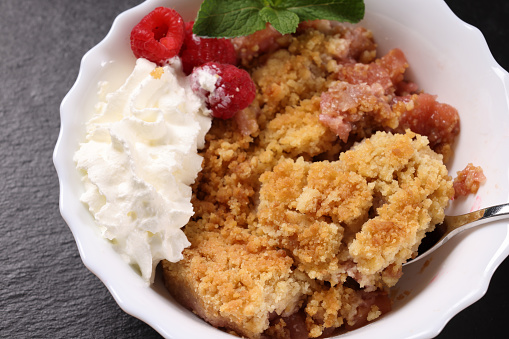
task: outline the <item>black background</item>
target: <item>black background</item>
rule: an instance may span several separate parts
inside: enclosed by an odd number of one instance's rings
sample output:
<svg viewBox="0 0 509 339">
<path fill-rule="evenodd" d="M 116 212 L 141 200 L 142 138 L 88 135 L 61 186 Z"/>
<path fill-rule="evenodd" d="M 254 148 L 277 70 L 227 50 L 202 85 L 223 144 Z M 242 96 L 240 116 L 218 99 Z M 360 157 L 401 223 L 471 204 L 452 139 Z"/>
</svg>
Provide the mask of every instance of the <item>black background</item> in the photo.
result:
<svg viewBox="0 0 509 339">
<path fill-rule="evenodd" d="M 58 208 L 58 181 L 52 162 L 52 154 L 59 130 L 59 104 L 76 79 L 81 57 L 107 34 L 115 17 L 124 10 L 138 4 L 141 0 L 0 0 L 0 7 L 0 263 L 0 337 L 11 338 L 77 338 L 158 338 L 158 334 L 146 324 L 124 313 L 115 302 L 105 287 L 81 262 L 73 236 L 60 216 Z M 509 313 L 508 292 L 509 260 L 505 260 L 495 273 L 485 297 L 453 318 L 437 338 L 502 338 Z M 509 71 L 509 22 L 509 1 L 447 0 L 448 4 L 457 15 L 483 32 L 496 59 L 505 69 Z"/>
</svg>

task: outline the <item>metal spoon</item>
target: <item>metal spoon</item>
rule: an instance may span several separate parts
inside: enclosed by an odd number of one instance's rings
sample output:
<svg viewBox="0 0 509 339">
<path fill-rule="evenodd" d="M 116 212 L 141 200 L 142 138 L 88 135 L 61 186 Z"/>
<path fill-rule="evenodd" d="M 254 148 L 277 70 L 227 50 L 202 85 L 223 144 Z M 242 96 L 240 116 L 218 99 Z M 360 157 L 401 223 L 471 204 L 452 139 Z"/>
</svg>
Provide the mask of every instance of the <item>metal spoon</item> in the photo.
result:
<svg viewBox="0 0 509 339">
<path fill-rule="evenodd" d="M 403 266 L 416 262 L 426 257 L 454 236 L 468 229 L 490 222 L 507 218 L 509 218 L 509 203 L 489 207 L 473 212 L 462 215 L 454 216 L 446 216 L 443 222 L 436 226 L 435 230 L 427 234 L 419 247 L 417 256 L 403 264 Z"/>
</svg>

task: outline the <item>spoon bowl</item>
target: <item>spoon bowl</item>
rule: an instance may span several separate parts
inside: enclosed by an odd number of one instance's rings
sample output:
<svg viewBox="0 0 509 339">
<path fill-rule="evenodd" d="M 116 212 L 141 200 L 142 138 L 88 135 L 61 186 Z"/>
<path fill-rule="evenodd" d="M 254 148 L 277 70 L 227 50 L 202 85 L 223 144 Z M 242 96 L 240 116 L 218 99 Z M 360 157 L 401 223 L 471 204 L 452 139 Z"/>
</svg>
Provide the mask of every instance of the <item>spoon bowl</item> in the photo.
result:
<svg viewBox="0 0 509 339">
<path fill-rule="evenodd" d="M 428 256 L 454 236 L 459 234 L 466 230 L 494 221 L 509 218 L 509 203 L 507 203 L 489 207 L 465 214 L 454 216 L 446 216 L 443 222 L 435 227 L 435 230 L 427 234 L 419 247 L 417 256 L 403 264 L 403 266 L 416 262 Z"/>
</svg>

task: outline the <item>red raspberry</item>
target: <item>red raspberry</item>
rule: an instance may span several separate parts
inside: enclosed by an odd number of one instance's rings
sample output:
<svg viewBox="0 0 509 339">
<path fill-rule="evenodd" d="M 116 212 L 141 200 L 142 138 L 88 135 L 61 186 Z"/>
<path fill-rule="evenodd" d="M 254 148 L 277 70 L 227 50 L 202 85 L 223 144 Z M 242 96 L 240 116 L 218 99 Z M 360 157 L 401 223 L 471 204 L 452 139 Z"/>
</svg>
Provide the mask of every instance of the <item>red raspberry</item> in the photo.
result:
<svg viewBox="0 0 509 339">
<path fill-rule="evenodd" d="M 169 59 L 178 55 L 184 40 L 185 32 L 184 22 L 179 13 L 172 9 L 163 7 L 158 7 L 147 15 L 132 29 L 130 38 L 131 44 L 131 48 L 136 58 L 145 58 L 161 66 Z"/>
<path fill-rule="evenodd" d="M 254 100 L 256 92 L 256 87 L 249 74 L 244 70 L 240 69 L 233 65 L 210 62 L 201 66 L 195 67 L 191 75 L 191 84 L 193 91 L 204 97 L 209 107 L 212 111 L 212 115 L 217 118 L 226 119 L 233 117 L 239 111 L 247 107 Z M 212 89 L 207 87 L 201 80 L 207 77 L 212 78 L 216 78 L 215 83 Z"/>
<path fill-rule="evenodd" d="M 183 46 L 180 54 L 182 61 L 184 72 L 189 75 L 192 71 L 194 67 L 200 66 L 208 62 L 216 62 L 226 64 L 231 64 L 235 65 L 237 60 L 237 54 L 233 45 L 230 39 L 204 38 L 199 37 L 192 33 L 192 29 L 194 22 L 189 22 L 185 24 L 186 32 Z"/>
</svg>

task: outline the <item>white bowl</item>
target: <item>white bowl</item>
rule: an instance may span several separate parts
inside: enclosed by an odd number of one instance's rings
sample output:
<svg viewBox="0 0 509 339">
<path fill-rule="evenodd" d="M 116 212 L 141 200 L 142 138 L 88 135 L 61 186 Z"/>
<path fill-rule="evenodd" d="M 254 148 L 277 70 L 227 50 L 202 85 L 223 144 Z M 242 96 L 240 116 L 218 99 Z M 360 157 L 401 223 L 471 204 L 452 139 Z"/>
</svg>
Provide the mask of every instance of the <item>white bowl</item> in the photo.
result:
<svg viewBox="0 0 509 339">
<path fill-rule="evenodd" d="M 501 156 L 509 147 L 509 74 L 495 62 L 481 33 L 475 28 L 459 20 L 442 0 L 366 0 L 366 16 L 361 24 L 373 30 L 381 53 L 396 47 L 404 51 L 411 65 L 409 76 L 429 93 L 438 95 L 439 100 L 453 105 L 459 110 L 461 118 L 461 131 L 454 158 L 448 163 L 451 175 L 471 162 L 482 167 L 488 179 L 475 197 L 455 201 L 447 212 L 451 214 L 458 214 L 482 207 L 509 201 L 509 158 Z M 98 81 L 107 79 L 119 86 L 136 62 L 130 50 L 128 37 L 131 29 L 142 17 L 154 8 L 161 5 L 175 8 L 188 20 L 194 19 L 200 0 L 149 0 L 117 16 L 107 37 L 83 57 L 78 79 L 61 104 L 61 129 L 54 153 L 54 162 L 60 181 L 60 209 L 76 240 L 82 259 L 86 266 L 102 280 L 122 309 L 147 323 L 165 337 L 178 338 L 231 338 L 231 336 L 213 328 L 176 303 L 164 288 L 159 277 L 153 287 L 147 287 L 139 276 L 124 262 L 107 241 L 101 238 L 93 219 L 79 198 L 84 189 L 72 158 L 85 134 L 84 125 L 92 113 Z M 374 323 L 346 334 L 342 338 L 376 337 L 381 338 L 427 338 L 436 336 L 453 316 L 480 298 L 486 291 L 493 272 L 509 253 L 509 224 L 503 220 L 458 236 L 434 253 L 428 266 L 418 263 L 405 267 L 403 277 L 394 290 L 394 306 L 392 311 Z"/>
</svg>

